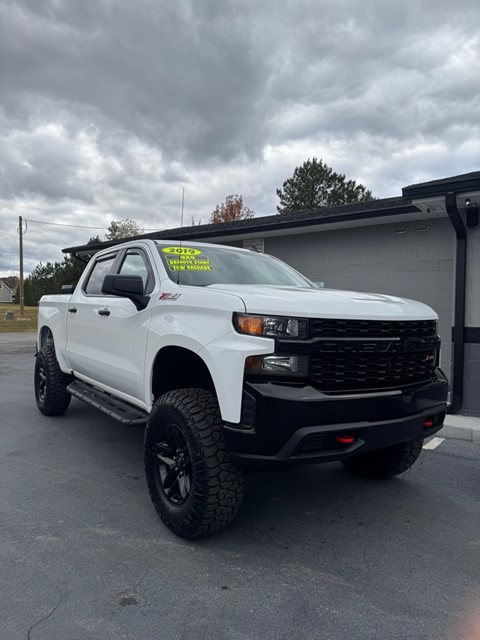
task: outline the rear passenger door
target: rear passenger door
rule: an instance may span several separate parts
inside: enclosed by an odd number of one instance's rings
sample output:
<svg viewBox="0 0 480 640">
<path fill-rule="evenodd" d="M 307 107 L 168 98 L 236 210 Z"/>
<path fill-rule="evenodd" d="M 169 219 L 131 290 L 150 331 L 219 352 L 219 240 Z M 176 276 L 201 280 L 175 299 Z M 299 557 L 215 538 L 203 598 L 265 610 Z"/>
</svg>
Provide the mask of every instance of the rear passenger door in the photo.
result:
<svg viewBox="0 0 480 640">
<path fill-rule="evenodd" d="M 66 341 L 66 354 L 70 368 L 80 377 L 85 377 L 93 379 L 97 377 L 96 371 L 98 360 L 98 355 L 99 344 L 97 338 L 96 331 L 100 323 L 99 309 L 105 304 L 101 291 L 102 284 L 106 274 L 113 273 L 119 256 L 119 251 L 113 251 L 107 255 L 92 259 L 88 267 L 89 271 L 81 287 L 77 287 L 70 301 L 67 312 Z"/>
</svg>

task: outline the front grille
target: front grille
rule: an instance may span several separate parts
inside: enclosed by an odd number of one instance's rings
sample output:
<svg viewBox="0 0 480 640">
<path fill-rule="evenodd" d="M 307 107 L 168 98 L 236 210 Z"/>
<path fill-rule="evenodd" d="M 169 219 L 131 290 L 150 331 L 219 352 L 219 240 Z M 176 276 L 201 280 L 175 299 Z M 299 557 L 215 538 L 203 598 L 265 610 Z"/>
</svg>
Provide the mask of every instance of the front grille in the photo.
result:
<svg viewBox="0 0 480 640">
<path fill-rule="evenodd" d="M 382 337 L 386 338 L 391 337 L 423 337 L 436 335 L 436 320 L 430 320 L 415 321 L 391 320 L 376 321 L 366 320 L 333 319 L 310 319 L 310 338 L 323 337 Z"/>
<path fill-rule="evenodd" d="M 398 388 L 430 381 L 434 374 L 436 359 L 436 351 L 421 351 L 419 352 L 393 353 L 346 353 L 326 354 L 311 356 L 310 363 L 310 378 L 323 392 L 348 392 Z"/>
</svg>

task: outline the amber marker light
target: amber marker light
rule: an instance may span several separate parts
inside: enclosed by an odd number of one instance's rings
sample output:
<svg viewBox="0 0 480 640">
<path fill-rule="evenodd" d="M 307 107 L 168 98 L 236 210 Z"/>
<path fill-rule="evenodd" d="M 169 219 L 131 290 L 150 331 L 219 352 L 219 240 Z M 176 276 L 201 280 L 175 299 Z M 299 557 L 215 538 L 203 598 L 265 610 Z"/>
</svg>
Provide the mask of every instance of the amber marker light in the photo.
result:
<svg viewBox="0 0 480 640">
<path fill-rule="evenodd" d="M 263 318 L 259 316 L 252 316 L 237 314 L 235 318 L 236 329 L 240 332 L 246 334 L 259 336 L 263 336 Z"/>
<path fill-rule="evenodd" d="M 251 373 L 257 373 L 261 372 L 262 368 L 262 360 L 260 356 L 250 356 L 246 358 L 245 367 L 246 370 Z"/>
</svg>

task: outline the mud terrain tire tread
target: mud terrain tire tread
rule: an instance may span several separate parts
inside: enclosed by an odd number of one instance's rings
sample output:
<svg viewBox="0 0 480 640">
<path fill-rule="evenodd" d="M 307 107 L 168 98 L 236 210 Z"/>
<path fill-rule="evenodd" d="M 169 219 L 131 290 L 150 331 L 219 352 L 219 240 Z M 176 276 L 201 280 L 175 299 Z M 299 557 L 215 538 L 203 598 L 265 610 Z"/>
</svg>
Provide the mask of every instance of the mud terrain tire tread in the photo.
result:
<svg viewBox="0 0 480 640">
<path fill-rule="evenodd" d="M 164 524 L 180 537 L 188 539 L 200 538 L 221 530 L 228 526 L 236 515 L 243 499 L 243 474 L 240 468 L 230 460 L 230 456 L 224 440 L 223 427 L 217 400 L 214 394 L 201 389 L 182 389 L 166 393 L 156 401 L 145 432 L 144 449 L 145 470 L 149 492 L 156 510 Z M 192 475 L 190 495 L 184 504 L 179 505 L 170 503 L 158 481 L 156 450 L 156 443 L 161 440 L 168 424 L 174 424 L 182 433 L 187 443 L 192 465 Z"/>
<path fill-rule="evenodd" d="M 38 407 L 42 414 L 49 416 L 62 415 L 67 409 L 71 400 L 71 395 L 65 390 L 72 380 L 72 377 L 62 372 L 57 361 L 54 346 L 51 344 L 46 344 L 38 353 L 36 357 L 34 378 L 35 384 L 35 396 Z M 43 381 L 41 377 L 43 374 L 45 377 Z M 41 390 L 43 384 L 43 394 Z"/>
</svg>

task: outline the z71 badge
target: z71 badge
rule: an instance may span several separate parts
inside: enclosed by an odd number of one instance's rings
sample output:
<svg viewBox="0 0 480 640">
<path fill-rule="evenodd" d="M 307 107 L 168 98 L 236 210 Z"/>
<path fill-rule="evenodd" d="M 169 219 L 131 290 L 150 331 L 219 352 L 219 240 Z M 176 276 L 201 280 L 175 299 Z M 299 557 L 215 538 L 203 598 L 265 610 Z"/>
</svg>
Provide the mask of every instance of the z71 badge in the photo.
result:
<svg viewBox="0 0 480 640">
<path fill-rule="evenodd" d="M 168 301 L 177 300 L 181 295 L 181 293 L 163 293 L 159 296 L 159 300 L 170 300 Z"/>
</svg>

